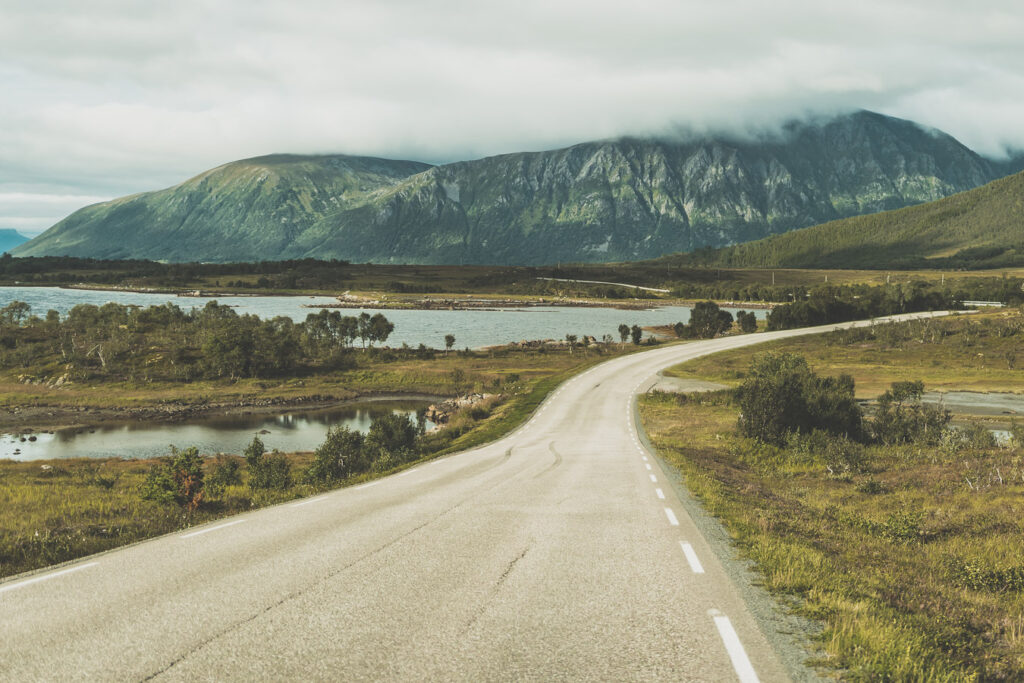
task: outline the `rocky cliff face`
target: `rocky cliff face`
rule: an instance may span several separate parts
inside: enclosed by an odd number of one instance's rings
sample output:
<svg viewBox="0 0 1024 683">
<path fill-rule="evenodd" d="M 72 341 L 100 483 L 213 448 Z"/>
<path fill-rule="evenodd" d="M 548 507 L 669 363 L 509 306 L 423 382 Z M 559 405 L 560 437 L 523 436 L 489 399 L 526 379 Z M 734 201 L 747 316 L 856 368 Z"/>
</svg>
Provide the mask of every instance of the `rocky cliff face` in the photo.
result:
<svg viewBox="0 0 1024 683">
<path fill-rule="evenodd" d="M 949 136 L 904 121 L 862 111 L 823 122 L 795 122 L 776 135 L 759 138 L 624 139 L 587 143 L 555 151 L 513 154 L 437 166 L 342 157 L 277 157 L 277 167 L 259 159 L 227 165 L 171 189 L 84 208 L 19 250 L 17 254 L 64 254 L 111 257 L 129 256 L 181 260 L 247 260 L 302 257 L 339 258 L 360 262 L 541 264 L 562 261 L 612 261 L 654 257 L 667 253 L 743 242 L 831 220 L 930 201 L 986 183 L 1011 169 L 977 155 Z"/>
</svg>

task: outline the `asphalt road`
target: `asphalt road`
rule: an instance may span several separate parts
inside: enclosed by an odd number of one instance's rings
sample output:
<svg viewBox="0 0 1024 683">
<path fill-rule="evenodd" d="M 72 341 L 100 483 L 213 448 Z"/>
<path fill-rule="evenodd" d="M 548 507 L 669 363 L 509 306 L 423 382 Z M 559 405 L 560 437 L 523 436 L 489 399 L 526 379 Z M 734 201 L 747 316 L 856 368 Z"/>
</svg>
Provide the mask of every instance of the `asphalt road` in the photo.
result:
<svg viewBox="0 0 1024 683">
<path fill-rule="evenodd" d="M 524 426 L 497 443 L 431 462 L 376 482 L 237 516 L 38 573 L 21 575 L 0 583 L 0 680 L 382 680 L 788 680 L 790 676 L 731 580 L 676 498 L 671 480 L 636 438 L 634 401 L 667 365 L 717 351 L 824 328 L 732 337 L 659 348 L 602 364 L 562 385 Z"/>
</svg>

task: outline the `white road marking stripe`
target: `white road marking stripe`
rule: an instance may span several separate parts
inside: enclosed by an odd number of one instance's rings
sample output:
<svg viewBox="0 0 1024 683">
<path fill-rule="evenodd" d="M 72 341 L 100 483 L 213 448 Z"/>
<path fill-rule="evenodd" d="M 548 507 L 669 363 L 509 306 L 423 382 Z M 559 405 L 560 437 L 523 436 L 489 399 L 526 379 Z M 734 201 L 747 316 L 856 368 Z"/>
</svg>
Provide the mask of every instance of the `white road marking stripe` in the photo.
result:
<svg viewBox="0 0 1024 683">
<path fill-rule="evenodd" d="M 0 593 L 12 590 L 36 583 L 44 581 L 94 566 L 98 565 L 98 562 L 91 562 L 85 564 L 79 565 L 40 576 L 24 580 L 16 583 L 0 586 Z"/>
<path fill-rule="evenodd" d="M 325 497 L 321 496 L 321 497 L 310 498 L 291 504 L 291 507 L 297 507 L 306 505 L 312 503 L 318 502 L 324 500 Z"/>
<path fill-rule="evenodd" d="M 355 487 L 354 486 L 354 490 L 364 489 L 369 487 L 374 486 L 380 483 L 380 481 L 374 481 Z"/>
<path fill-rule="evenodd" d="M 653 483 L 657 483 L 657 479 L 655 475 L 653 474 L 651 474 L 649 475 L 652 482 Z"/>
<path fill-rule="evenodd" d="M 648 463 L 644 465 L 648 471 L 652 470 L 652 466 Z"/>
<path fill-rule="evenodd" d="M 661 488 L 657 488 L 656 490 L 656 494 L 658 498 L 664 500 L 665 496 Z"/>
<path fill-rule="evenodd" d="M 402 477 L 400 476 L 405 476 L 414 472 L 419 468 L 415 468 L 413 469 L 407 470 L 397 475 L 397 476 Z"/>
<path fill-rule="evenodd" d="M 680 544 L 684 554 L 693 572 L 697 574 L 701 574 L 705 573 L 702 565 L 691 544 L 681 541 Z"/>
<path fill-rule="evenodd" d="M 747 655 L 728 617 L 718 614 L 713 614 L 714 621 L 732 662 L 735 671 L 741 683 L 758 683 L 759 680 Z"/>
<path fill-rule="evenodd" d="M 643 461 L 647 461 L 648 460 L 647 456 L 642 456 Z"/>
<path fill-rule="evenodd" d="M 678 526 L 679 524 L 678 520 L 674 512 L 671 508 L 666 507 L 664 510 L 669 522 L 673 526 Z"/>
<path fill-rule="evenodd" d="M 248 520 L 235 520 L 230 522 L 203 529 L 182 535 L 181 538 L 187 538 L 196 536 L 228 527 L 242 523 Z"/>
</svg>

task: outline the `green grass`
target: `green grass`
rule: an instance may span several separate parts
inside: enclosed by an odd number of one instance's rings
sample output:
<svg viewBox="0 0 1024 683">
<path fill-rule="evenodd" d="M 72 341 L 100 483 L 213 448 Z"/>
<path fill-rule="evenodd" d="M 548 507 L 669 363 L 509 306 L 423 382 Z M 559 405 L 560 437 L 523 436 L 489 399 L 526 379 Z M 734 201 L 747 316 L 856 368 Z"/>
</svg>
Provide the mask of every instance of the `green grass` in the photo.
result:
<svg viewBox="0 0 1024 683">
<path fill-rule="evenodd" d="M 742 438 L 737 432 L 738 411 L 726 391 L 691 399 L 662 394 L 647 395 L 640 402 L 641 420 L 659 454 L 680 471 L 683 483 L 727 529 L 745 556 L 753 560 L 768 591 L 796 598 L 797 612 L 823 623 L 818 661 L 846 680 L 982 681 L 1024 679 L 1024 448 L 933 447 L 914 445 L 896 447 L 866 446 L 864 466 L 845 473 L 830 470 L 822 454 L 796 444 L 780 448 Z M 872 331 L 812 336 L 717 354 L 674 367 L 672 375 L 739 384 L 753 355 L 769 349 L 802 353 L 819 374 L 853 373 L 860 395 L 875 396 L 892 381 L 925 378 L 926 389 L 1021 390 L 1024 377 L 1007 356 L 1024 338 L 1024 322 L 1018 312 L 1004 311 L 980 317 L 888 326 Z"/>
<path fill-rule="evenodd" d="M 705 379 L 735 386 L 742 380 L 753 356 L 768 351 L 789 351 L 805 356 L 814 371 L 828 375 L 849 374 L 855 378 L 858 398 L 875 398 L 894 381 L 922 379 L 929 391 L 969 390 L 976 391 L 1021 392 L 1024 388 L 1024 317 L 1015 309 L 975 316 L 960 316 L 950 319 L 883 325 L 876 328 L 807 336 L 724 352 L 694 360 L 669 369 L 666 374 L 684 378 Z"/>
</svg>

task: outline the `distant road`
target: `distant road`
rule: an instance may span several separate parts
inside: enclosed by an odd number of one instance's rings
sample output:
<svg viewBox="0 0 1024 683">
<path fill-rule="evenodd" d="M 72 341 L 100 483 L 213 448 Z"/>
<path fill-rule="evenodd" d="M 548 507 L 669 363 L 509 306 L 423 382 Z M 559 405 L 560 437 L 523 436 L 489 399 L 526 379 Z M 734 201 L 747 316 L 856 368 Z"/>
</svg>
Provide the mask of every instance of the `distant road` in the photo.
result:
<svg viewBox="0 0 1024 683">
<path fill-rule="evenodd" d="M 644 291 L 663 293 L 669 293 L 670 289 L 662 289 L 639 286 L 625 283 L 621 283 L 601 281 L 586 280 L 568 279 L 544 277 L 537 277 L 538 280 L 564 282 L 594 284 L 598 284 L 616 286 Z"/>
<path fill-rule="evenodd" d="M 669 346 L 604 362 L 561 386 L 522 428 L 493 444 L 432 462 L 378 481 L 229 518 L 38 573 L 22 575 L 0 583 L 0 680 L 342 680 L 787 680 L 790 676 L 734 585 L 673 492 L 674 475 L 640 444 L 634 421 L 634 401 L 666 366 L 718 351 L 840 327 L 827 327 L 738 336 Z"/>
</svg>

